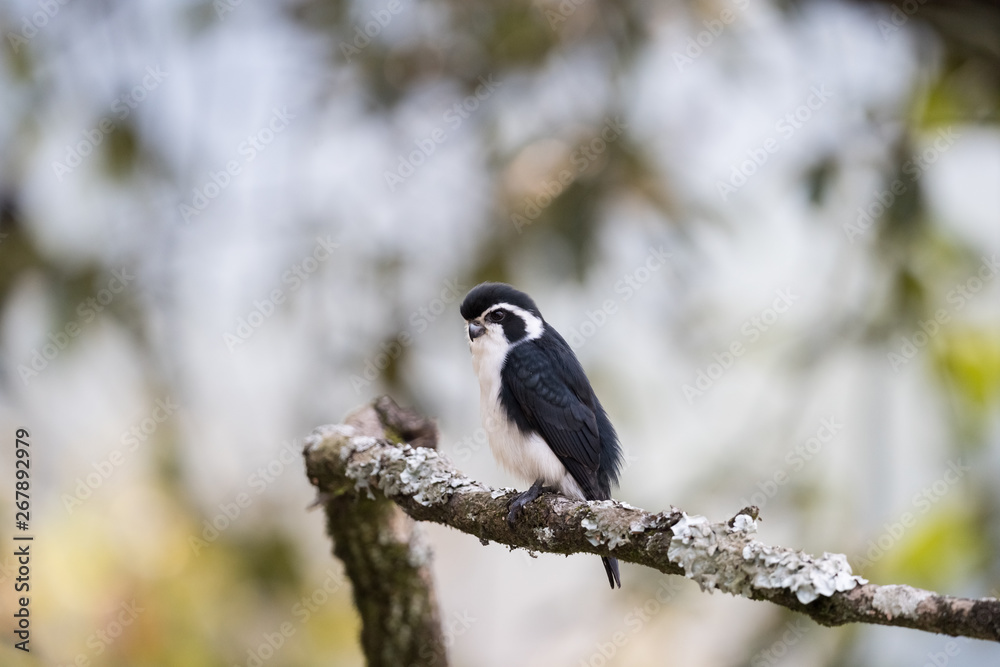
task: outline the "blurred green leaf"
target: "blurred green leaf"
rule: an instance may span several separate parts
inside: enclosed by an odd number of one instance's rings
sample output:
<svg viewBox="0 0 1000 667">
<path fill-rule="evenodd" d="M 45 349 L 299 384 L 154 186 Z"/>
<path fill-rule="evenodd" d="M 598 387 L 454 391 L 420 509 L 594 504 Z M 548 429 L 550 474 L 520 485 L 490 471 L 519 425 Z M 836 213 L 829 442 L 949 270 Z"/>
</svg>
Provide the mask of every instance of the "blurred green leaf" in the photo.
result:
<svg viewBox="0 0 1000 667">
<path fill-rule="evenodd" d="M 1000 331 L 981 329 L 966 329 L 949 332 L 944 338 L 944 344 L 936 347 L 936 361 L 951 385 L 962 399 L 978 409 L 986 410 L 1000 402 Z"/>
<path fill-rule="evenodd" d="M 984 539 L 981 521 L 966 503 L 954 502 L 942 502 L 925 515 L 918 518 L 918 523 L 907 531 L 866 576 L 878 582 L 904 583 L 933 590 L 947 590 L 950 585 L 971 575 L 987 558 L 989 549 Z M 949 493 L 958 493 L 953 487 Z"/>
</svg>

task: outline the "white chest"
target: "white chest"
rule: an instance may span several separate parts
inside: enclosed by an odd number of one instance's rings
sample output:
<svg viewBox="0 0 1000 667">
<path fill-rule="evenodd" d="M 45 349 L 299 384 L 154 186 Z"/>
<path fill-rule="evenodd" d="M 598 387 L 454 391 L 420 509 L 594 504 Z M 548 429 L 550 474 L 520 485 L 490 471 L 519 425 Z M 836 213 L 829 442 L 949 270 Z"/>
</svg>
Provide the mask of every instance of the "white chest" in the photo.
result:
<svg viewBox="0 0 1000 667">
<path fill-rule="evenodd" d="M 558 488 L 567 496 L 583 499 L 584 495 L 575 481 L 544 440 L 536 434 L 524 434 L 506 416 L 499 399 L 502 368 L 509 348 L 505 341 L 497 341 L 488 335 L 483 335 L 471 344 L 473 364 L 480 386 L 480 406 L 482 423 L 487 433 L 491 451 L 498 463 L 509 472 L 530 483 L 542 478 L 546 485 Z"/>
</svg>

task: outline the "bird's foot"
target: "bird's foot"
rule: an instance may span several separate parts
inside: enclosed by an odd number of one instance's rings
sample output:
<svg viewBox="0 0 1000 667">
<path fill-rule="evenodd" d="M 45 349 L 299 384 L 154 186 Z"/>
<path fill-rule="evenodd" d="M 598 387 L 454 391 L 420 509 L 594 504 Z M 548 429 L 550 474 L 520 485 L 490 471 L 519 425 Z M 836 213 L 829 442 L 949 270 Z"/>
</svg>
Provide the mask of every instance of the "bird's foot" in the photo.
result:
<svg viewBox="0 0 1000 667">
<path fill-rule="evenodd" d="M 508 504 L 509 512 L 507 518 L 508 525 L 513 528 L 523 511 L 524 506 L 538 498 L 543 492 L 551 490 L 543 487 L 543 479 L 538 479 L 530 488 L 514 497 Z"/>
</svg>

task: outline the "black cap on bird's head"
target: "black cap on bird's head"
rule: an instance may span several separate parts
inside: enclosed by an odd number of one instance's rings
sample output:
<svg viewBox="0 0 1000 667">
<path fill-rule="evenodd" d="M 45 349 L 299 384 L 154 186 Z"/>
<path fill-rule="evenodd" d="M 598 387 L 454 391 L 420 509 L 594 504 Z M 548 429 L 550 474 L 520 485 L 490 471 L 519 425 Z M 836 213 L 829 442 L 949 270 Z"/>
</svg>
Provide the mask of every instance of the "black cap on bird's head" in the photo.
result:
<svg viewBox="0 0 1000 667">
<path fill-rule="evenodd" d="M 534 301 L 526 294 L 505 283 L 491 282 L 484 282 L 474 287 L 466 296 L 461 305 L 460 310 L 462 317 L 468 321 L 480 316 L 491 307 L 500 303 L 506 303 L 520 308 L 531 313 L 541 319 L 541 315 Z"/>
</svg>

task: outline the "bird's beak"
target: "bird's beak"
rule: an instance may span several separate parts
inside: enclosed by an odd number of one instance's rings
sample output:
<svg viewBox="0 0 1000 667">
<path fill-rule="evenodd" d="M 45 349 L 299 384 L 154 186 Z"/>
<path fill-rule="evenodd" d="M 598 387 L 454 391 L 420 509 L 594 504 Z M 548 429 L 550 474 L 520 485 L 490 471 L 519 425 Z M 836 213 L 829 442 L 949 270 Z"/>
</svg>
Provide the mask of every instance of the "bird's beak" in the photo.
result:
<svg viewBox="0 0 1000 667">
<path fill-rule="evenodd" d="M 474 321 L 469 323 L 468 328 L 468 333 L 470 341 L 474 340 L 478 337 L 484 334 L 486 330 L 484 326 L 477 322 Z"/>
</svg>

